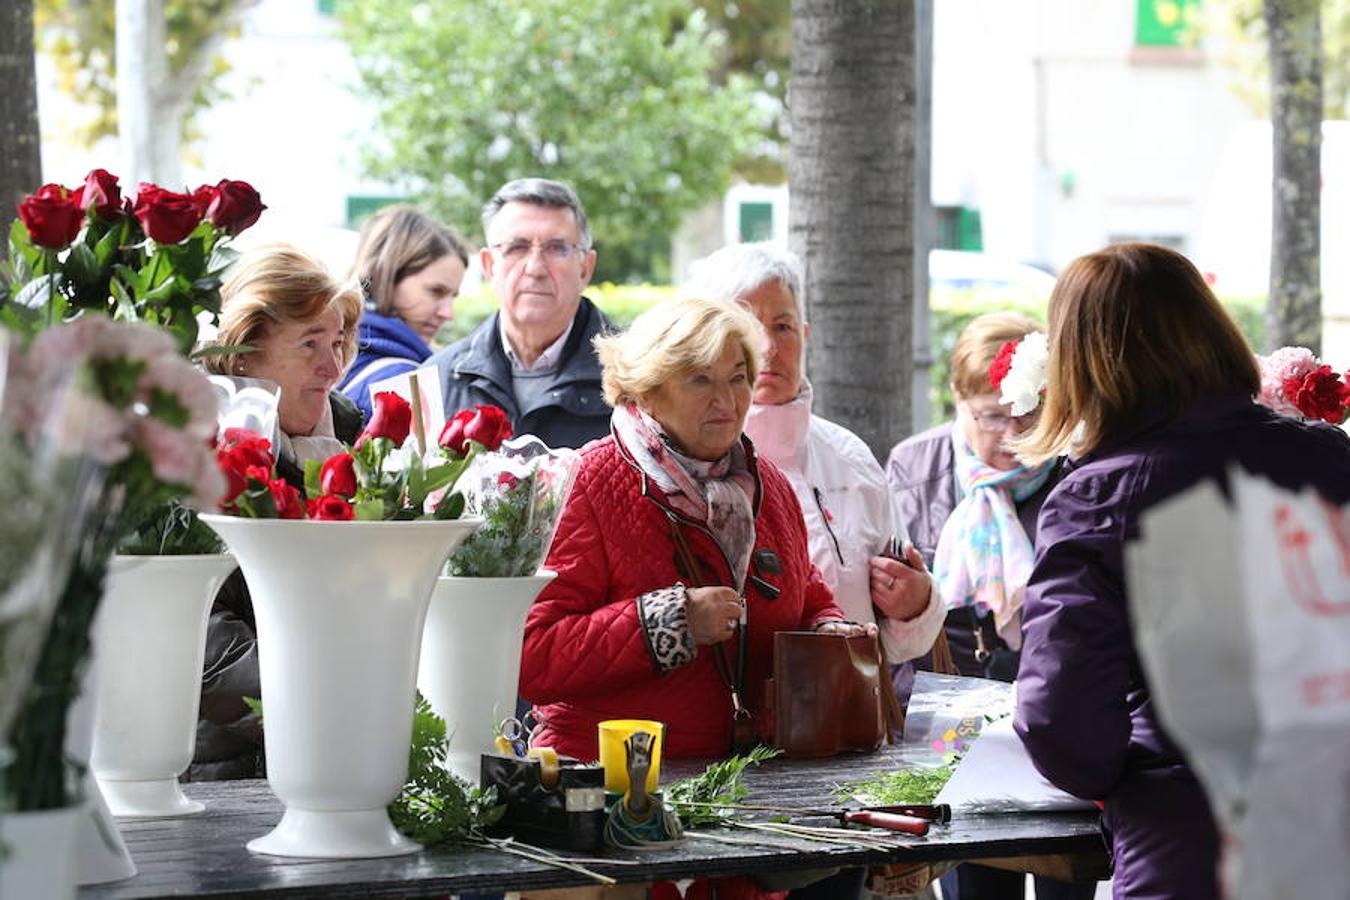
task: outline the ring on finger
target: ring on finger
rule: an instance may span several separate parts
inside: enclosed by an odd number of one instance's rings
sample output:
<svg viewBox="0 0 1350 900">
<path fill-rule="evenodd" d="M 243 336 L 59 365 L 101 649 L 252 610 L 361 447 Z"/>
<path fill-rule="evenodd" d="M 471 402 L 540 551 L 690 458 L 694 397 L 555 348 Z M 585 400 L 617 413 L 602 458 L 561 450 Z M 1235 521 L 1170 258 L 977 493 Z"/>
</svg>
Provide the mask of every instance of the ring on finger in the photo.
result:
<svg viewBox="0 0 1350 900">
<path fill-rule="evenodd" d="M 734 631 L 738 624 L 738 620 L 734 618 L 730 618 L 726 620 L 726 626 L 728 631 Z"/>
</svg>

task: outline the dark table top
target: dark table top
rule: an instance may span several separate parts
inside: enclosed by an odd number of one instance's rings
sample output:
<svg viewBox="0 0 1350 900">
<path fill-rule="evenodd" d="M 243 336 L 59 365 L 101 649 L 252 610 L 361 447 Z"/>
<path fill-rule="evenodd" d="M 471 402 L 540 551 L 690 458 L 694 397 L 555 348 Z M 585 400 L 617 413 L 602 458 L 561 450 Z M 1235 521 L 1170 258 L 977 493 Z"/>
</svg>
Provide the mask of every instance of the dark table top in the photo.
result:
<svg viewBox="0 0 1350 900">
<path fill-rule="evenodd" d="M 264 781 L 190 783 L 185 792 L 208 805 L 205 814 L 173 819 L 122 820 L 118 823 L 139 871 L 131 880 L 80 889 L 80 900 L 199 896 L 221 898 L 287 898 L 428 897 L 468 891 L 514 891 L 594 884 L 584 875 L 487 849 L 441 846 L 410 856 L 365 860 L 297 860 L 255 855 L 245 849 L 245 842 L 270 830 L 281 818 L 282 807 Z M 640 864 L 590 867 L 621 882 L 784 871 L 846 865 L 1059 856 L 1086 857 L 1100 867 L 1106 857 L 1095 812 L 956 817 L 948 826 L 935 825 L 926 837 L 885 834 L 891 849 L 869 850 L 775 837 L 772 846 L 735 845 L 692 837 L 671 850 L 607 851 L 606 856 Z M 909 747 L 817 761 L 773 760 L 747 772 L 751 803 L 798 807 L 836 806 L 832 794 L 838 784 L 905 765 L 918 759 Z M 701 764 L 666 765 L 662 781 L 697 772 Z M 742 840 L 754 840 L 751 831 L 733 830 L 717 832 Z"/>
</svg>

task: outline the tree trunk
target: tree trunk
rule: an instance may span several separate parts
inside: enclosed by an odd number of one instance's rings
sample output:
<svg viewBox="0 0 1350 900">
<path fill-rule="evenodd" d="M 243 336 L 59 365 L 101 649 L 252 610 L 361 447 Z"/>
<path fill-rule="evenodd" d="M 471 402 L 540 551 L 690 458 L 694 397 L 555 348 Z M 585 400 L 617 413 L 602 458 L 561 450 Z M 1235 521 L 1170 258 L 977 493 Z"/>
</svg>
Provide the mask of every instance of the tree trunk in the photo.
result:
<svg viewBox="0 0 1350 900">
<path fill-rule="evenodd" d="M 183 105 L 166 101 L 164 91 L 169 83 L 164 0 L 116 0 L 116 79 L 118 127 L 123 161 L 122 182 L 131 190 L 142 181 L 155 183 L 170 190 L 183 190 L 180 158 Z"/>
<path fill-rule="evenodd" d="M 1273 129 L 1273 210 L 1270 282 L 1267 310 L 1267 350 L 1287 345 L 1302 345 L 1320 354 L 1321 336 L 1320 243 L 1321 209 L 1321 126 L 1323 110 L 1321 26 L 1319 0 L 1263 0 L 1270 49 L 1271 115 Z"/>
<path fill-rule="evenodd" d="M 856 432 L 879 458 L 911 430 L 912 318 L 914 279 L 915 14 L 912 0 L 792 0 L 792 73 L 790 77 L 789 244 L 805 260 L 808 315 L 813 327 L 810 366 L 817 413 Z"/>
<path fill-rule="evenodd" d="M 38 118 L 34 47 L 33 0 L 9 0 L 0 11 L 0 87 L 0 221 L 6 229 L 16 213 L 15 206 L 26 195 L 36 190 L 41 184 L 40 132 Z M 0 234 L 0 259 L 4 254 L 5 241 Z"/>
</svg>

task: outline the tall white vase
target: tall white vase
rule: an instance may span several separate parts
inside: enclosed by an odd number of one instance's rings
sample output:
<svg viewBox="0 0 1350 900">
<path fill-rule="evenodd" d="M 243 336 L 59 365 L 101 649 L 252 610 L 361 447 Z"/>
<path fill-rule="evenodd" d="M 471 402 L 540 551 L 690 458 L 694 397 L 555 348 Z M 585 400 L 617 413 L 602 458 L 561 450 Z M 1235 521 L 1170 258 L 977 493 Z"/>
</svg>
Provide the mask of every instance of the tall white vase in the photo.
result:
<svg viewBox="0 0 1350 900">
<path fill-rule="evenodd" d="M 479 525 L 482 520 L 346 522 L 238 518 L 203 515 L 234 553 L 249 585 L 257 625 L 267 767 L 270 786 L 287 809 L 274 831 L 247 844 L 252 852 L 294 857 L 353 858 L 401 855 L 421 848 L 394 830 L 385 811 L 406 779 L 419 651 L 429 598 L 440 567 L 453 548 Z"/>
<path fill-rule="evenodd" d="M 94 640 L 100 668 L 91 764 L 109 808 L 117 816 L 143 817 L 191 814 L 204 810 L 203 804 L 185 798 L 176 779 L 191 763 L 195 742 L 206 631 L 212 600 L 237 563 L 230 554 L 171 556 L 114 556 L 94 629 Z"/>
<path fill-rule="evenodd" d="M 437 715 L 445 719 L 450 737 L 448 764 L 451 771 L 475 785 L 480 780 L 480 754 L 494 751 L 494 726 L 506 717 L 514 715 L 518 690 L 524 623 L 532 602 L 557 573 L 544 570 L 532 576 L 505 578 L 440 577 L 436 582 L 424 631 L 418 687 Z"/>
<path fill-rule="evenodd" d="M 83 811 L 81 805 L 34 812 L 0 814 L 0 843 L 6 850 L 0 861 L 0 898 L 22 898 L 26 900 L 73 900 L 76 894 L 76 868 L 72 863 L 75 857 L 76 837 Z"/>
</svg>

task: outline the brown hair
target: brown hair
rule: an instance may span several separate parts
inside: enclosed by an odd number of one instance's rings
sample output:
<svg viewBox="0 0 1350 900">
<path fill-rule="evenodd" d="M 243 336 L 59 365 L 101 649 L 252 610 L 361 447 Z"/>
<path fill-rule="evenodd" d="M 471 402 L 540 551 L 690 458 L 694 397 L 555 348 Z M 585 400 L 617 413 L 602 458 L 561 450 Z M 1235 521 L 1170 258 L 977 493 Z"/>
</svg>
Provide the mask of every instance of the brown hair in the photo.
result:
<svg viewBox="0 0 1350 900">
<path fill-rule="evenodd" d="M 347 366 L 356 355 L 357 327 L 362 307 L 359 291 L 354 284 L 337 282 L 318 260 L 290 245 L 272 244 L 258 247 L 244 254 L 232 268 L 228 279 L 221 289 L 221 311 L 217 336 L 210 346 L 233 347 L 252 344 L 264 337 L 270 324 L 313 321 L 330 308 L 337 308 L 342 315 L 345 332 L 342 366 Z M 239 375 L 246 353 L 205 356 L 201 364 L 214 374 Z"/>
<path fill-rule="evenodd" d="M 1014 444 L 1019 458 L 1032 465 L 1069 451 L 1080 456 L 1098 447 L 1104 440 L 1129 434 L 1160 408 L 1175 418 L 1201 397 L 1238 389 L 1254 395 L 1260 390 L 1259 370 L 1253 354 L 1238 327 L 1189 260 L 1170 248 L 1144 243 L 1117 244 L 1073 261 L 1059 278 L 1051 296 L 1046 403 L 1036 428 Z"/>
<path fill-rule="evenodd" d="M 382 208 L 368 219 L 362 227 L 351 276 L 360 282 L 376 313 L 386 316 L 395 315 L 393 301 L 395 288 L 400 281 L 421 271 L 444 256 L 454 255 L 468 268 L 469 250 L 464 240 L 451 229 L 430 218 L 412 206 L 399 204 Z"/>
<path fill-rule="evenodd" d="M 959 335 L 952 354 L 950 366 L 952 389 L 961 399 L 994 392 L 987 371 L 1004 343 L 1021 339 L 1028 333 L 1043 330 L 1043 326 L 1030 317 L 1014 312 L 999 312 L 981 315 L 971 320 Z"/>
</svg>

